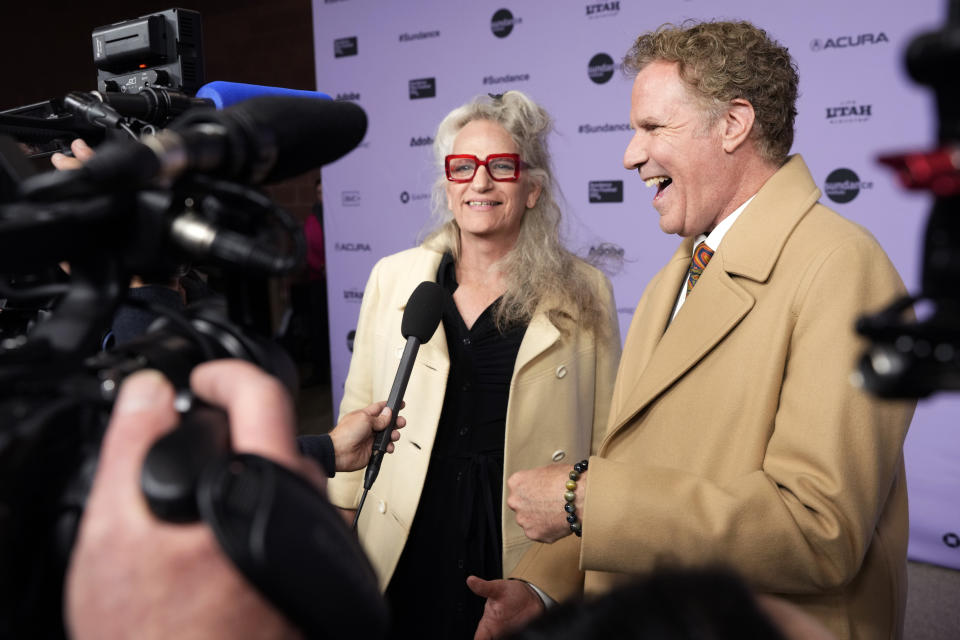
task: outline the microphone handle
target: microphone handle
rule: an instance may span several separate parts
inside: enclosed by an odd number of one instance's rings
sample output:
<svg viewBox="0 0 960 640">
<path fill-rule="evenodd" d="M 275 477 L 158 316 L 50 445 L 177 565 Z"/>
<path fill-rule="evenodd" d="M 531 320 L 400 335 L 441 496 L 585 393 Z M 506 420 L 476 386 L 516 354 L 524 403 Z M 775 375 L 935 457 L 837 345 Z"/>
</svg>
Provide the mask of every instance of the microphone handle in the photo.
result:
<svg viewBox="0 0 960 640">
<path fill-rule="evenodd" d="M 407 341 L 394 382 L 387 401 L 387 407 L 391 410 L 390 424 L 375 437 L 372 454 L 365 473 L 364 482 L 364 488 L 369 490 L 375 481 L 379 471 L 382 458 L 390 442 L 390 434 L 396 426 L 397 414 L 402 403 L 403 396 L 412 371 L 414 363 L 420 344 L 419 338 L 410 335 Z"/>
</svg>

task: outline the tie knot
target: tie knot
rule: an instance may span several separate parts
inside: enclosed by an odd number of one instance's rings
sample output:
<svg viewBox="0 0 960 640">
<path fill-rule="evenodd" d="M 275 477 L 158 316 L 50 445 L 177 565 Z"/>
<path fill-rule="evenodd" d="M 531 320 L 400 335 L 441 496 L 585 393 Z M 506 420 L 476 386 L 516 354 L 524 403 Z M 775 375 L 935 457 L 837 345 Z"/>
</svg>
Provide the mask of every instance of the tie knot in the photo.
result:
<svg viewBox="0 0 960 640">
<path fill-rule="evenodd" d="M 700 242 L 694 250 L 693 259 L 694 264 L 701 269 L 704 269 L 714 253 L 714 251 L 704 242 Z"/>
<path fill-rule="evenodd" d="M 689 295 L 712 256 L 714 251 L 707 246 L 705 242 L 701 242 L 696 246 L 688 273 L 686 284 L 686 292 Z"/>
</svg>

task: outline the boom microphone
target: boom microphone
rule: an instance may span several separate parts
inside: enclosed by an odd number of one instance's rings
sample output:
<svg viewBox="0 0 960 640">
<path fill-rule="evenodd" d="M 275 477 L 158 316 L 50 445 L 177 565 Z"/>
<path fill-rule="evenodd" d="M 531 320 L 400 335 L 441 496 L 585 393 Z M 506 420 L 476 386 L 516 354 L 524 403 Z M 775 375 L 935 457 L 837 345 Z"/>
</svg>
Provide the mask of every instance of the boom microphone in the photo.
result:
<svg viewBox="0 0 960 640">
<path fill-rule="evenodd" d="M 188 112 L 165 129 L 136 143 L 102 145 L 93 158 L 76 171 L 42 174 L 22 182 L 21 193 L 32 199 L 58 198 L 82 185 L 120 189 L 137 189 L 159 178 L 175 178 L 191 170 L 250 184 L 279 181 L 338 159 L 358 145 L 366 133 L 367 119 L 364 110 L 354 103 L 298 97 L 265 96 L 248 100 L 223 110 L 197 109 Z"/>
<path fill-rule="evenodd" d="M 401 334 L 407 341 L 387 403 L 391 412 L 389 425 L 376 436 L 371 457 L 366 469 L 364 479 L 364 492 L 358 506 L 354 522 L 355 527 L 367 493 L 377 478 L 384 453 L 390 441 L 390 435 L 395 427 L 402 400 L 420 344 L 428 342 L 435 332 L 440 322 L 442 311 L 442 288 L 435 282 L 423 281 L 413 292 L 408 300 L 401 322 Z"/>
</svg>

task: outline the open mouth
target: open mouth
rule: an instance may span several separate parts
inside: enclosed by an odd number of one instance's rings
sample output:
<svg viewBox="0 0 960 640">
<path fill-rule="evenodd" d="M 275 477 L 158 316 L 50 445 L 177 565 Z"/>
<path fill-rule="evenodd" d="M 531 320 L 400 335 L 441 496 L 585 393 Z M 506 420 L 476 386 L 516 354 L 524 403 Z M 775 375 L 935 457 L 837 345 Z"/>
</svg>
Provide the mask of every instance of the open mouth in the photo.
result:
<svg viewBox="0 0 960 640">
<path fill-rule="evenodd" d="M 664 190 L 672 184 L 672 179 L 666 176 L 656 176 L 644 179 L 644 181 L 648 187 L 657 187 L 657 192 L 654 198 L 655 200 L 662 194 Z"/>
<path fill-rule="evenodd" d="M 466 202 L 467 206 L 472 208 L 485 207 L 492 207 L 501 204 L 499 201 L 485 200 L 471 200 Z"/>
</svg>

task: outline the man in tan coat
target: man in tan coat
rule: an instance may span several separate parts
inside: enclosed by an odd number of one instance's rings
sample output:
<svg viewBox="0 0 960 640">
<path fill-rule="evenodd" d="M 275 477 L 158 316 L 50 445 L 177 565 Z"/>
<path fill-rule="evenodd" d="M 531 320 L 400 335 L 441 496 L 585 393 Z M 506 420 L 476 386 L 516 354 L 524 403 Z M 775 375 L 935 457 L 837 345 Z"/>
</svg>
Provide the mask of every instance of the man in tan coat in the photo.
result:
<svg viewBox="0 0 960 640">
<path fill-rule="evenodd" d="M 729 565 L 757 591 L 787 599 L 819 620 L 840 638 L 900 638 L 906 592 L 907 503 L 902 448 L 914 405 L 876 400 L 849 382 L 864 344 L 854 332 L 855 320 L 903 293 L 902 282 L 882 249 L 868 232 L 819 204 L 820 193 L 800 155 L 790 156 L 798 78 L 788 51 L 749 23 L 717 22 L 664 27 L 639 37 L 624 62 L 635 73 L 630 119 L 634 131 L 623 161 L 656 191 L 653 201 L 663 231 L 684 237 L 675 255 L 647 286 L 633 319 L 620 364 L 606 437 L 575 482 L 565 511 L 564 485 L 571 467 L 561 463 L 512 475 L 508 502 L 528 537 L 549 543 L 524 559 L 507 582 L 471 580 L 472 589 L 489 598 L 478 638 L 521 624 L 544 609 L 544 602 L 607 590 L 626 578 L 666 566 Z"/>
</svg>

